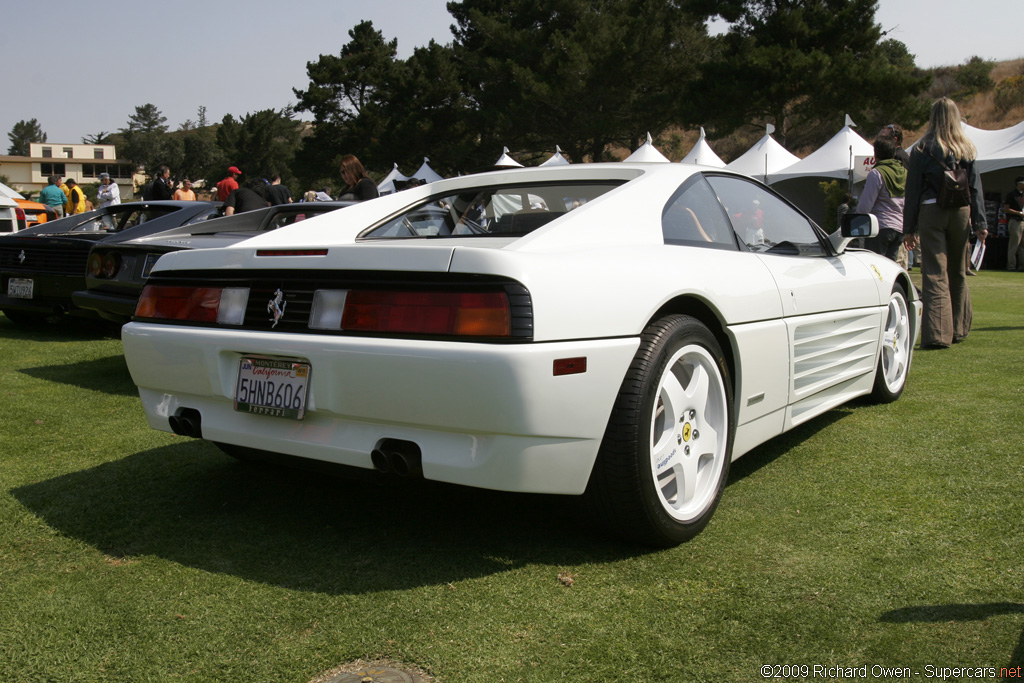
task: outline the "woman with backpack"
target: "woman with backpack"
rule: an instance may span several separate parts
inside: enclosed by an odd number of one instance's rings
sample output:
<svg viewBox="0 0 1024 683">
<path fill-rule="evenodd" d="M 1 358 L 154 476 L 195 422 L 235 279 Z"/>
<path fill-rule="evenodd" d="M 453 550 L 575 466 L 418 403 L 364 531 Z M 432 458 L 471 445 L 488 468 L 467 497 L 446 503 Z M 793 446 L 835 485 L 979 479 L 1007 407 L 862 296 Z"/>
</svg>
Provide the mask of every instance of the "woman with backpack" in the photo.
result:
<svg viewBox="0 0 1024 683">
<path fill-rule="evenodd" d="M 921 338 L 922 348 L 945 348 L 966 338 L 971 326 L 971 306 L 966 280 L 966 255 L 972 227 L 979 240 L 984 241 L 987 235 L 981 180 L 975 167 L 976 149 L 964 132 L 956 104 L 944 96 L 933 104 L 929 123 L 924 135 L 911 152 L 907 176 L 903 224 L 905 244 L 908 250 L 914 249 L 920 240 L 922 250 L 923 318 Z"/>
</svg>

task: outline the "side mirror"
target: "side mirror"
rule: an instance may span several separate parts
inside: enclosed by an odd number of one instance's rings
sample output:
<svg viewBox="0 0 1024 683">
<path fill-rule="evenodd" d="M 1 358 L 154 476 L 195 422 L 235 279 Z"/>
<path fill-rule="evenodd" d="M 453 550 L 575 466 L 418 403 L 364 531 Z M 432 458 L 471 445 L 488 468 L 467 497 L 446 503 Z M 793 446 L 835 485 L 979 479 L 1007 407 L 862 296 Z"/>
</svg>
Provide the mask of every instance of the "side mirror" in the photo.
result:
<svg viewBox="0 0 1024 683">
<path fill-rule="evenodd" d="M 871 238 L 877 236 L 879 231 L 877 218 L 871 214 L 847 213 L 842 218 L 840 229 L 830 235 L 829 239 L 837 253 L 842 253 L 852 240 L 860 238 Z"/>
</svg>

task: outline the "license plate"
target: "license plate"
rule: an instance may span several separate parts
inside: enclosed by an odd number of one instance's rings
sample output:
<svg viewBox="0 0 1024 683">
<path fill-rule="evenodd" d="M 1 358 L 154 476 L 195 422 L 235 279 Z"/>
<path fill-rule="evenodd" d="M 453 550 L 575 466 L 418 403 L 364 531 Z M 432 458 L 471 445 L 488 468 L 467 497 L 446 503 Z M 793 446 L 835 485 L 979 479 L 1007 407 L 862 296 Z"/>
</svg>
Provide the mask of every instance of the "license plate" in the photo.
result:
<svg viewBox="0 0 1024 683">
<path fill-rule="evenodd" d="M 8 283 L 7 296 L 13 298 L 32 299 L 34 282 L 32 279 L 22 278 L 9 278 Z"/>
<path fill-rule="evenodd" d="M 146 254 L 142 275 L 143 278 L 148 278 L 154 266 L 162 254 Z"/>
<path fill-rule="evenodd" d="M 287 360 L 256 358 L 241 358 L 239 364 L 239 373 L 235 392 L 234 409 L 242 412 L 301 420 L 305 413 L 311 367 L 309 363 Z"/>
</svg>

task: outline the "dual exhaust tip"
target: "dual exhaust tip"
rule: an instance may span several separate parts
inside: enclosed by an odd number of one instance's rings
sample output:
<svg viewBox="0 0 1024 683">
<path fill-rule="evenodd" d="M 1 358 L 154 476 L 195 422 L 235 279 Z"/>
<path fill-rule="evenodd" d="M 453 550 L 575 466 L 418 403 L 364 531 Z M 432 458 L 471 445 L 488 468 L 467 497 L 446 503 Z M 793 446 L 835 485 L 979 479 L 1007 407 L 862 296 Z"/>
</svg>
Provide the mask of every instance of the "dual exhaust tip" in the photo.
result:
<svg viewBox="0 0 1024 683">
<path fill-rule="evenodd" d="M 377 447 L 371 451 L 371 460 L 375 469 L 382 473 L 395 475 L 402 478 L 422 478 L 422 457 L 419 446 L 413 442 L 395 439 L 383 439 Z"/>
<path fill-rule="evenodd" d="M 422 456 L 419 446 L 414 442 L 396 439 L 383 439 L 371 453 L 371 459 L 374 469 L 385 474 L 390 474 L 403 478 L 422 478 Z M 168 417 L 169 425 L 174 434 L 188 437 L 202 439 L 201 413 L 197 410 L 190 408 L 181 408 L 173 415 Z"/>
<path fill-rule="evenodd" d="M 168 417 L 168 422 L 171 429 L 175 434 L 193 438 L 202 438 L 201 415 L 198 410 L 189 408 L 181 408 L 173 415 Z"/>
</svg>

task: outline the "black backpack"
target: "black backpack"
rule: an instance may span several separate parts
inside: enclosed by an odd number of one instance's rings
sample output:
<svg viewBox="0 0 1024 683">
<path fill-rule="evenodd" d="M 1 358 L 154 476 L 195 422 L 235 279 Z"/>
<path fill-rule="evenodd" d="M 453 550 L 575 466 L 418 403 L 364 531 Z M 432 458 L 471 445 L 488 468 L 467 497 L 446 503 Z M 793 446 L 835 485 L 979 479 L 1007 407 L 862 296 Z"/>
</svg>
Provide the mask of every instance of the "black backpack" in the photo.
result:
<svg viewBox="0 0 1024 683">
<path fill-rule="evenodd" d="M 961 208 L 970 205 L 971 199 L 967 170 L 961 166 L 959 161 L 954 160 L 954 164 L 950 165 L 933 154 L 936 159 L 943 167 L 942 181 L 937 189 L 937 204 L 943 208 Z"/>
</svg>

